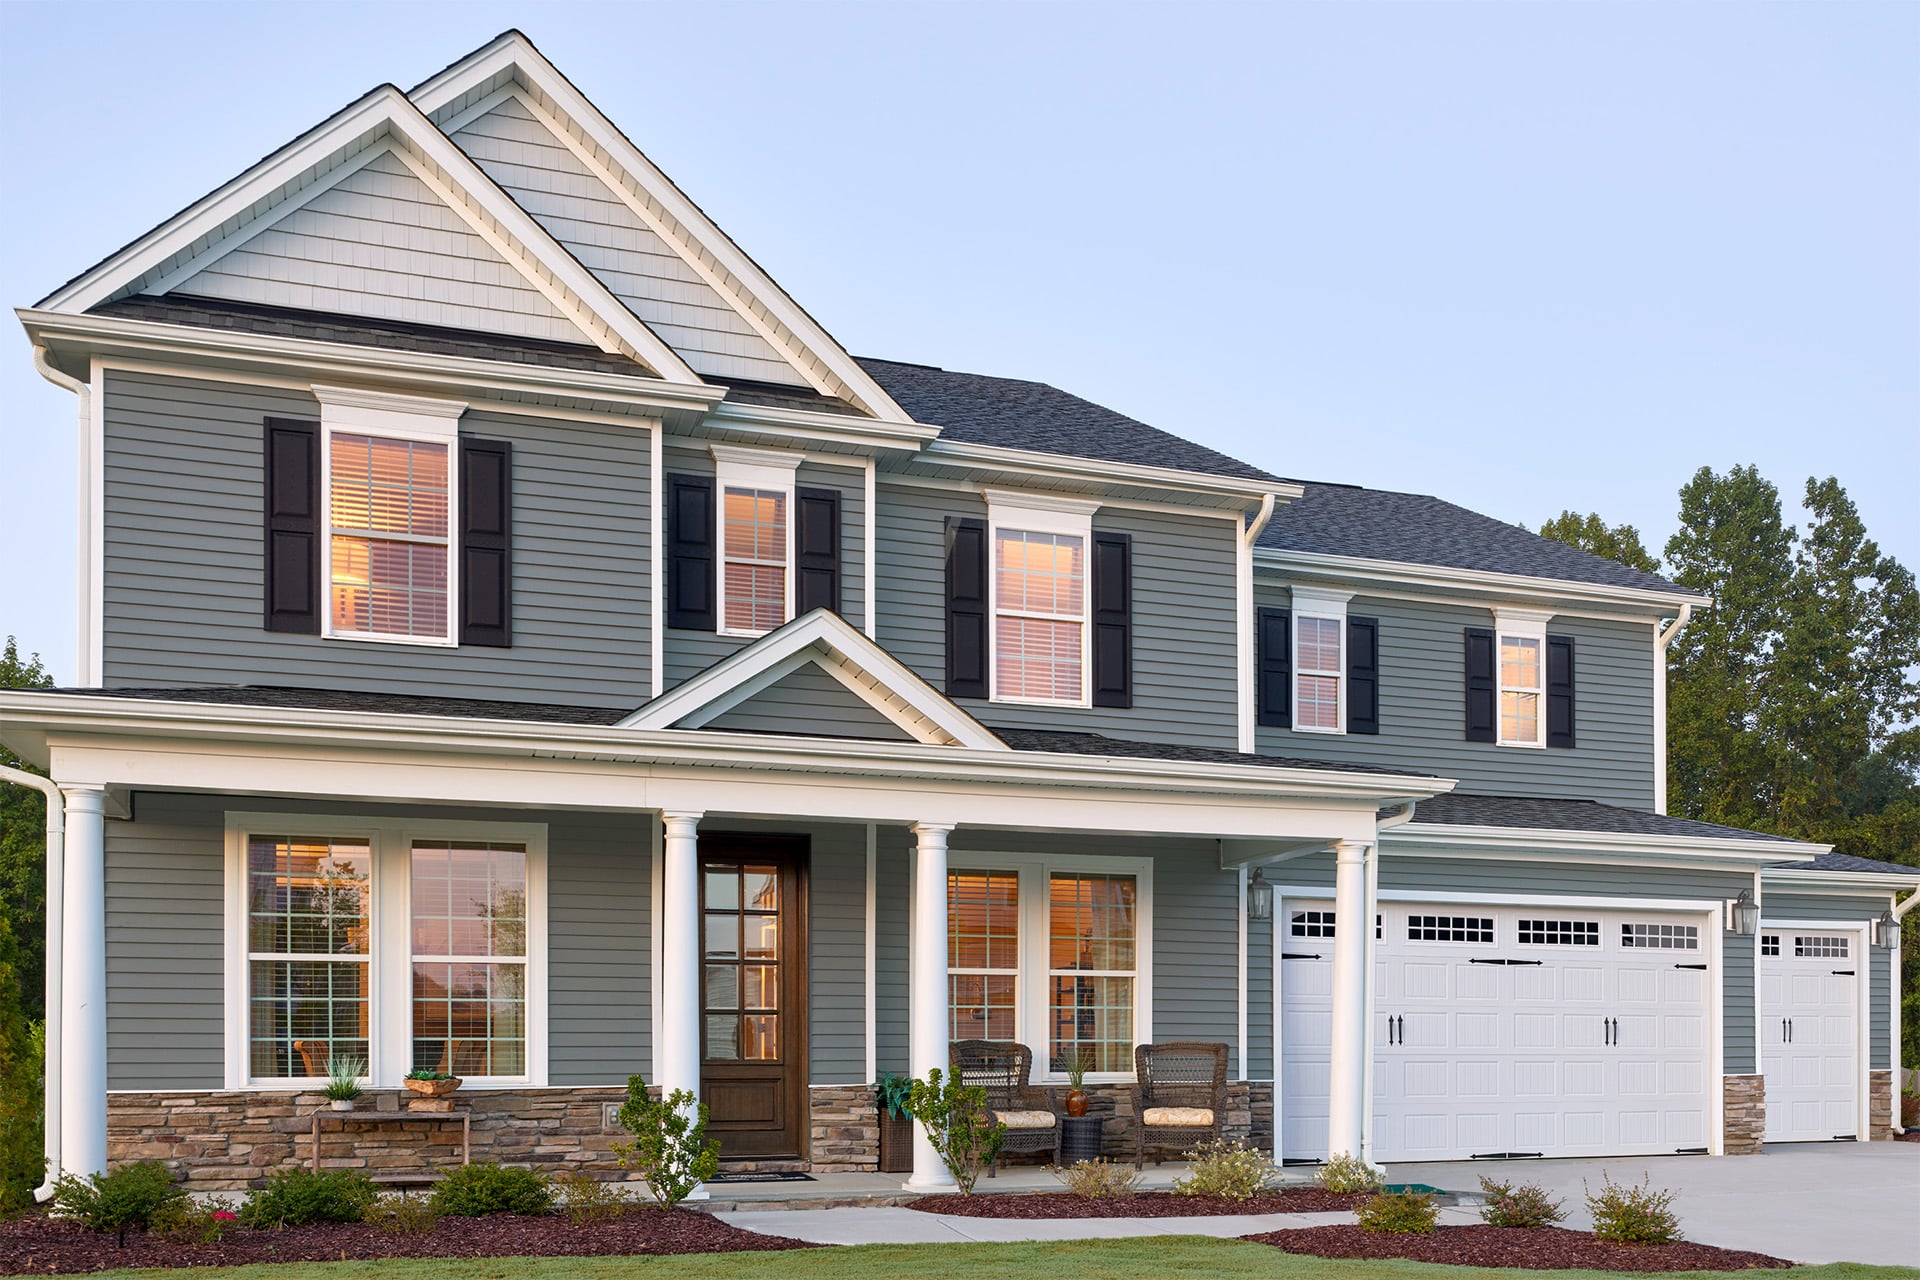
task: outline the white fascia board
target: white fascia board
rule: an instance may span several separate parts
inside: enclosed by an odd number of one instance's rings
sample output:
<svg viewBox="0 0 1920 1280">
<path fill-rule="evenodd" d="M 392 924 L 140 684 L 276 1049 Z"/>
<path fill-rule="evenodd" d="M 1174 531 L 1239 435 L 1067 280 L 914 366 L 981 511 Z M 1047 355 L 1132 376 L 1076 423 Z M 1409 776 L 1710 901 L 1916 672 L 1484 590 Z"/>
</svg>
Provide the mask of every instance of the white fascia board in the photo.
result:
<svg viewBox="0 0 1920 1280">
<path fill-rule="evenodd" d="M 475 87 L 511 75 L 551 104 L 564 123 L 576 127 L 585 141 L 611 159 L 619 171 L 656 202 L 678 228 L 668 239 L 697 259 L 704 252 L 740 287 L 724 289 L 751 322 L 756 304 L 850 391 L 860 406 L 879 418 L 912 419 L 824 328 L 804 310 L 654 164 L 519 32 L 508 31 L 485 47 L 419 85 L 410 96 L 424 114 L 430 116 Z M 777 347 L 791 347 L 791 342 L 775 341 Z M 794 361 L 804 375 L 805 360 Z M 788 350 L 790 358 L 802 353 Z"/>
<path fill-rule="evenodd" d="M 1823 885 L 1851 893 L 1864 889 L 1892 893 L 1904 888 L 1920 887 L 1920 868 L 1908 874 L 1889 872 L 1848 872 L 1799 867 L 1771 867 L 1762 870 L 1763 883 L 1780 882 L 1796 891 L 1817 890 Z"/>
<path fill-rule="evenodd" d="M 797 431 L 815 438 L 842 439 L 850 443 L 916 450 L 938 437 L 940 428 L 905 419 L 889 420 L 782 407 L 753 405 L 724 400 L 713 407 L 704 425 L 715 429 L 764 433 L 774 438 Z"/>
<path fill-rule="evenodd" d="M 1711 606 L 1711 596 L 1612 586 L 1496 572 L 1259 547 L 1254 551 L 1257 568 L 1284 576 L 1285 581 L 1295 581 L 1303 574 L 1343 583 L 1366 584 L 1371 583 L 1468 595 L 1485 604 L 1485 597 L 1506 594 L 1517 601 L 1594 603 L 1629 606 L 1649 616 L 1672 616 L 1681 604 Z"/>
<path fill-rule="evenodd" d="M 1252 499 L 1273 495 L 1277 500 L 1290 501 L 1302 496 L 1304 487 L 1288 481 L 1263 481 L 1166 468 L 960 442 L 944 439 L 936 439 L 924 448 L 921 455 L 930 462 L 1053 477 L 1062 477 L 1094 484 L 1109 484 L 1121 481 L 1152 487 Z"/>
<path fill-rule="evenodd" d="M 284 377 L 292 365 L 307 377 L 374 378 L 390 383 L 397 381 L 485 398 L 489 393 L 616 403 L 639 413 L 656 415 L 665 410 L 706 411 L 725 394 L 725 389 L 698 382 L 676 383 L 657 379 L 371 347 L 116 317 L 21 309 L 15 313 L 33 342 L 57 351 L 71 347 L 88 356 L 177 363 L 194 362 L 270 378 Z"/>
<path fill-rule="evenodd" d="M 1423 823 L 1416 821 L 1381 834 L 1382 844 L 1406 852 L 1499 852 L 1570 853 L 1600 857 L 1628 857 L 1697 862 L 1706 854 L 1711 860 L 1760 865 L 1817 857 L 1832 847 L 1804 842 L 1667 835 L 1651 835 L 1552 829 Z"/>
</svg>

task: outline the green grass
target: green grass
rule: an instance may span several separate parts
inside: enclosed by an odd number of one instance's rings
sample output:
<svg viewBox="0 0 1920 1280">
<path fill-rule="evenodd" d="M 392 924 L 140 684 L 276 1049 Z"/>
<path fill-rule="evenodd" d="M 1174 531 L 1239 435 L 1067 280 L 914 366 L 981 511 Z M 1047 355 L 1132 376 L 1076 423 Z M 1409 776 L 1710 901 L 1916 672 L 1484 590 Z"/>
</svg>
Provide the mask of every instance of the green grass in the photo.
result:
<svg viewBox="0 0 1920 1280">
<path fill-rule="evenodd" d="M 101 1274 L 126 1280 L 432 1280 L 525 1280 L 532 1273 L 548 1280 L 780 1280 L 808 1274 L 840 1280 L 1004 1280 L 1005 1276 L 1044 1275 L 1050 1280 L 1163 1280 L 1178 1274 L 1248 1280 L 1586 1280 L 1620 1272 L 1491 1270 L 1394 1261 L 1342 1261 L 1288 1255 L 1264 1245 L 1204 1237 L 1161 1236 L 1130 1239 L 1032 1243 L 989 1243 L 862 1246 L 803 1251 L 618 1258 L 423 1259 L 274 1264 L 183 1270 L 123 1270 Z M 1791 1280 L 1915 1280 L 1920 1270 L 1848 1264 L 1794 1269 Z M 1679 1273 L 1725 1280 L 1725 1273 Z"/>
</svg>

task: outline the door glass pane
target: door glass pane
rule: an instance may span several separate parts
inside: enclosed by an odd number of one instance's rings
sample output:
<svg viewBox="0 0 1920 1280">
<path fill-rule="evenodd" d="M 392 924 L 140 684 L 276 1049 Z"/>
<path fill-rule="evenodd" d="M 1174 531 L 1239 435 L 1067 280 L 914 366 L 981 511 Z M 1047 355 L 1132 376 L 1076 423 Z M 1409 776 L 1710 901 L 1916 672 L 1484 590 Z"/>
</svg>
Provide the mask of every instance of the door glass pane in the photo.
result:
<svg viewBox="0 0 1920 1280">
<path fill-rule="evenodd" d="M 731 868 L 708 868 L 704 874 L 705 907 L 710 910 L 721 910 L 736 909 L 739 905 L 739 880 L 737 872 Z"/>
<path fill-rule="evenodd" d="M 742 922 L 745 935 L 746 958 L 778 960 L 779 932 L 779 917 L 770 915 L 746 915 Z"/>
<path fill-rule="evenodd" d="M 749 965 L 742 968 L 743 988 L 743 1007 L 752 1009 L 773 1010 L 778 1008 L 778 967 L 771 965 Z"/>
<path fill-rule="evenodd" d="M 703 1002 L 706 1008 L 716 1010 L 730 1010 L 739 1008 L 739 969 L 732 965 L 708 965 L 705 970 L 705 989 Z"/>
<path fill-rule="evenodd" d="M 709 914 L 705 921 L 705 954 L 711 957 L 736 958 L 740 955 L 740 924 L 738 916 Z"/>
<path fill-rule="evenodd" d="M 734 1014 L 706 1015 L 706 1042 L 705 1055 L 707 1059 L 729 1061 L 738 1060 L 741 1056 L 738 1040 L 739 1018 Z"/>
<path fill-rule="evenodd" d="M 778 1016 L 773 1014 L 756 1014 L 745 1016 L 742 1020 L 741 1057 L 749 1060 L 763 1061 L 779 1059 Z"/>
<path fill-rule="evenodd" d="M 746 910 L 775 912 L 780 909 L 778 888 L 779 882 L 777 869 L 772 867 L 747 867 L 743 874 L 743 905 Z"/>
</svg>

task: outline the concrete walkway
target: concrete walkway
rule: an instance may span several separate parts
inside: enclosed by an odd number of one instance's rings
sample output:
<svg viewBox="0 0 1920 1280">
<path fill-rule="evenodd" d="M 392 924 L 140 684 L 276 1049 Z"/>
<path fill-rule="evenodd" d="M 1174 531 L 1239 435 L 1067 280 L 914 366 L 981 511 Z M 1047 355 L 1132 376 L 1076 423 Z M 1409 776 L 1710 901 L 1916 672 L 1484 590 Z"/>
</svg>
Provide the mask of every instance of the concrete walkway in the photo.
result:
<svg viewBox="0 0 1920 1280">
<path fill-rule="evenodd" d="M 1603 1171 L 1618 1184 L 1650 1177 L 1653 1186 L 1677 1191 L 1675 1205 L 1687 1238 L 1704 1243 L 1764 1252 L 1801 1262 L 1841 1261 L 1920 1266 L 1920 1144 L 1875 1143 L 1773 1146 L 1764 1157 L 1673 1157 L 1642 1159 L 1448 1163 L 1390 1166 L 1391 1181 L 1429 1184 L 1453 1192 L 1477 1193 L 1479 1176 L 1538 1183 L 1565 1202 L 1570 1228 L 1589 1228 L 1582 1180 L 1598 1187 Z M 1351 1221 L 1345 1213 L 1220 1217 L 1021 1220 L 942 1216 L 899 1207 L 844 1207 L 805 1209 L 726 1208 L 723 1201 L 710 1206 L 741 1228 L 825 1244 L 1052 1240 L 1182 1234 L 1232 1237 L 1285 1228 Z M 1442 1222 L 1467 1223 L 1479 1220 L 1472 1208 L 1443 1208 Z M 1022 1190 L 1058 1189 L 1052 1179 L 1018 1177 Z M 1013 1191 L 1006 1174 L 994 1181 Z"/>
</svg>

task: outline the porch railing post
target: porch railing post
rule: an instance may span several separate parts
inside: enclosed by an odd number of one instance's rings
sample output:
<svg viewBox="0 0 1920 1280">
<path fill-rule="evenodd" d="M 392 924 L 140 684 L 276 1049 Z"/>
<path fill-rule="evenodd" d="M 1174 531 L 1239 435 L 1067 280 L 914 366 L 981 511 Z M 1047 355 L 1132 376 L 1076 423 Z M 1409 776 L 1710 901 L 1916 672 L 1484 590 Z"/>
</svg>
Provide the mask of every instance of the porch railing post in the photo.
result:
<svg viewBox="0 0 1920 1280">
<path fill-rule="evenodd" d="M 932 1068 L 949 1071 L 949 1041 L 947 841 L 952 825 L 921 823 L 913 828 L 916 838 L 910 953 L 911 1020 L 910 1067 L 915 1077 L 924 1079 Z M 915 1125 L 913 1172 L 905 1188 L 918 1191 L 948 1190 L 956 1185 L 921 1126 Z"/>
</svg>

